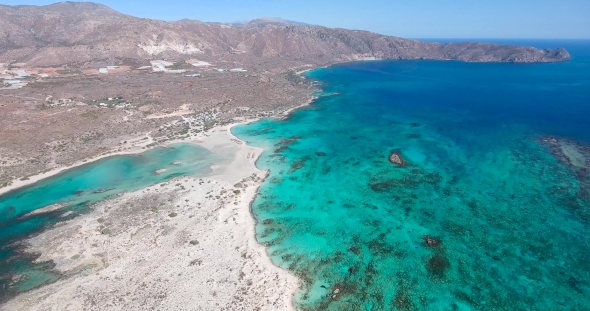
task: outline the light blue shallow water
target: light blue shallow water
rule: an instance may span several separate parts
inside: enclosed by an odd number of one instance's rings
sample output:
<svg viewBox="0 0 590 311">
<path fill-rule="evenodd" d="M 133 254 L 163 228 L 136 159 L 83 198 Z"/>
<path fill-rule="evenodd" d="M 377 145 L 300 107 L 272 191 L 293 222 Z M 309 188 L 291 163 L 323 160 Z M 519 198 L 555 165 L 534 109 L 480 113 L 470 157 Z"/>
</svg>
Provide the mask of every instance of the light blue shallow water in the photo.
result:
<svg viewBox="0 0 590 311">
<path fill-rule="evenodd" d="M 590 177 L 588 169 L 568 166 L 543 139 L 550 136 L 587 146 L 590 142 L 590 42 L 565 42 L 575 59 L 567 63 L 530 65 L 416 61 L 384 61 L 343 64 L 311 72 L 308 77 L 321 83 L 323 93 L 312 105 L 296 112 L 284 121 L 267 119 L 233 129 L 234 133 L 251 144 L 266 148 L 257 166 L 271 172 L 252 208 L 258 221 L 256 238 L 266 246 L 275 263 L 293 272 L 304 281 L 296 297 L 296 306 L 301 310 L 590 310 Z M 408 162 L 407 167 L 399 168 L 388 162 L 388 155 L 397 149 Z M 564 42 L 535 42 L 549 46 Z"/>
<path fill-rule="evenodd" d="M 45 179 L 31 186 L 13 191 L 0 197 L 0 302 L 17 292 L 26 290 L 57 280 L 60 276 L 51 271 L 52 263 L 31 264 L 32 257 L 23 257 L 20 251 L 18 241 L 57 222 L 72 218 L 87 211 L 90 205 L 123 192 L 133 191 L 180 176 L 203 176 L 210 172 L 211 165 L 222 163 L 228 160 L 201 147 L 193 144 L 175 144 L 165 148 L 158 148 L 136 155 L 110 157 L 82 166 L 74 168 L 58 175 Z M 28 217 L 25 215 L 37 209 L 60 202 L 65 207 L 57 211 Z M 11 281 L 15 275 L 21 276 L 20 281 L 15 283 Z M 60 216 L 69 211 L 75 212 L 64 218 Z M 158 169 L 166 169 L 165 173 L 155 174 Z M 178 161 L 180 165 L 171 164 Z"/>
</svg>

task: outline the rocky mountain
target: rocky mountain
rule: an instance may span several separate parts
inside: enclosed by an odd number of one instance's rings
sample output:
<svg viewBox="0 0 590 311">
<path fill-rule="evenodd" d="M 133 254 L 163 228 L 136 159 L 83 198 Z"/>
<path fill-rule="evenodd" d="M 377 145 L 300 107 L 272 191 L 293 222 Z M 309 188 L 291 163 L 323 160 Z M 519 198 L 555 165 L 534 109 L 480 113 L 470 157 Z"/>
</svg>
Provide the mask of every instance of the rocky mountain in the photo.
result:
<svg viewBox="0 0 590 311">
<path fill-rule="evenodd" d="M 301 62 L 319 64 L 361 59 L 416 59 L 457 60 L 475 62 L 552 62 L 568 60 L 570 56 L 565 49 L 541 50 L 531 47 L 514 46 L 483 43 L 454 43 L 444 44 L 418 41 L 382 35 L 365 31 L 338 29 L 316 26 L 287 23 L 275 19 L 255 20 L 243 25 L 230 25 L 219 23 L 208 23 L 192 20 L 169 22 L 134 17 L 120 13 L 101 4 L 73 2 L 62 2 L 46 6 L 12 6 L 0 5 L 0 63 L 25 62 L 30 65 L 45 66 L 115 59 L 132 59 L 141 60 L 158 58 L 181 59 L 193 57 L 206 60 L 221 59 L 279 59 L 291 62 Z"/>
<path fill-rule="evenodd" d="M 307 25 L 314 26 L 309 24 L 280 18 L 260 18 L 258 19 L 251 20 L 232 22 L 234 23 L 229 23 L 229 25 L 234 26 L 243 26 L 248 24 L 252 22 L 271 22 L 283 24 L 294 25 Z"/>
</svg>

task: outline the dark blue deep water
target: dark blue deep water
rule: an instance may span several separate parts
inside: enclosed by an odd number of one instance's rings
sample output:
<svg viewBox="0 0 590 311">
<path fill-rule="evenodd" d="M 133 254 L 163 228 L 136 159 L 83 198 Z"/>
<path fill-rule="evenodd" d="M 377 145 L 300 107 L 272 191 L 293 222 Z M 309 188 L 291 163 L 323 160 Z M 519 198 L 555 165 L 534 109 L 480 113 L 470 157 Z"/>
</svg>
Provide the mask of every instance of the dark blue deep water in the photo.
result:
<svg viewBox="0 0 590 311">
<path fill-rule="evenodd" d="M 433 61 L 375 61 L 342 64 L 308 73 L 308 78 L 317 82 L 322 90 L 314 104 L 294 112 L 287 120 L 266 119 L 233 129 L 236 135 L 266 150 L 257 165 L 271 172 L 252 208 L 257 221 L 257 239 L 266 246 L 275 263 L 297 275 L 304 282 L 294 301 L 299 310 L 590 310 L 590 47 L 590 41 L 537 41 L 501 42 L 546 47 L 566 47 L 574 57 L 570 62 L 550 64 L 528 64 L 472 63 Z M 402 168 L 390 163 L 388 158 L 394 150 L 407 162 Z"/>
</svg>

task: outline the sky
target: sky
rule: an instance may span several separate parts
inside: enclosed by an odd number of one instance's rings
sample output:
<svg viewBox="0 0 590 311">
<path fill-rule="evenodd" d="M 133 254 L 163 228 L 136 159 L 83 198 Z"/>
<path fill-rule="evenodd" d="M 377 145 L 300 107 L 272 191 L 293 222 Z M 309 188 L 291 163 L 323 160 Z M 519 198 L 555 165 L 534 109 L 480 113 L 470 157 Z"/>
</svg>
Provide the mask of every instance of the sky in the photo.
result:
<svg viewBox="0 0 590 311">
<path fill-rule="evenodd" d="M 183 0 L 145 0 L 141 1 L 121 0 L 95 0 L 123 13 L 139 17 L 172 21 L 185 18 L 219 22 L 231 22 L 248 20 L 263 17 L 276 17 L 323 26 L 367 30 L 383 34 L 411 38 L 513 38 L 590 39 L 590 0 L 496 0 L 492 1 L 478 0 L 375 0 L 371 1 L 353 0 Z M 0 0 L 0 4 L 17 5 L 21 4 L 38 5 L 50 4 L 57 1 L 33 0 Z"/>
</svg>

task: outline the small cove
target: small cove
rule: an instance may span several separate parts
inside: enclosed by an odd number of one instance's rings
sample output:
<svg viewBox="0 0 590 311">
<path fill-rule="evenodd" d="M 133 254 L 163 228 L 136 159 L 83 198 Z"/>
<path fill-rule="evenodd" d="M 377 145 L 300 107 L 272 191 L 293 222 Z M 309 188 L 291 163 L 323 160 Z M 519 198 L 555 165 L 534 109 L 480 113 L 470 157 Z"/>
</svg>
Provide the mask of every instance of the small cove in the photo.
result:
<svg viewBox="0 0 590 311">
<path fill-rule="evenodd" d="M 195 144 L 187 143 L 178 143 L 149 150 L 140 154 L 113 156 L 74 168 L 40 181 L 32 185 L 15 190 L 0 196 L 0 277 L 1 301 L 19 292 L 28 290 L 59 279 L 59 275 L 53 272 L 51 263 L 33 264 L 34 255 L 23 253 L 19 241 L 43 230 L 60 221 L 68 220 L 82 213 L 88 212 L 91 205 L 122 193 L 135 191 L 157 183 L 164 182 L 180 176 L 204 177 L 211 173 L 211 166 L 225 163 L 228 159 L 223 155 L 213 153 L 206 149 Z M 46 208 L 46 212 L 40 213 L 34 212 Z"/>
</svg>

